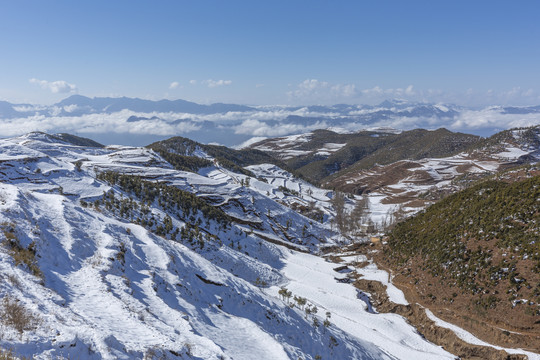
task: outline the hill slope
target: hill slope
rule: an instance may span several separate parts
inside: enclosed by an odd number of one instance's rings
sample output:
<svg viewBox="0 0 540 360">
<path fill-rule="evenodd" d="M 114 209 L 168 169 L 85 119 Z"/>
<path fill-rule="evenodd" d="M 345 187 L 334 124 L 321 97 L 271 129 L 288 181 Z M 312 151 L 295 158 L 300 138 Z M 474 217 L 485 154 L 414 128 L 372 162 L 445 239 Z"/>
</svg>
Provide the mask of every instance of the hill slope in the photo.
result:
<svg viewBox="0 0 540 360">
<path fill-rule="evenodd" d="M 39 358 L 122 359 L 134 358 L 257 359 L 393 359 L 403 357 L 419 359 L 452 359 L 452 355 L 422 338 L 403 318 L 390 314 L 372 314 L 343 275 L 334 271 L 334 265 L 313 254 L 325 246 L 339 244 L 343 239 L 330 225 L 334 210 L 330 202 L 331 192 L 319 189 L 270 164 L 253 165 L 248 168 L 256 177 L 230 171 L 204 151 L 196 154 L 212 163 L 195 171 L 178 170 L 155 152 L 145 148 L 80 146 L 43 133 L 33 133 L 17 138 L 0 140 L 0 283 L 2 334 L 0 347 Z M 314 220 L 292 209 L 308 205 L 321 216 Z"/>
<path fill-rule="evenodd" d="M 433 308 L 445 308 L 447 312 L 469 317 L 493 326 L 495 333 L 487 333 L 488 338 L 495 336 L 536 351 L 540 351 L 540 245 L 538 238 L 540 231 L 540 171 L 536 168 L 523 170 L 533 177 L 518 181 L 513 180 L 518 172 L 507 173 L 501 180 L 485 181 L 440 201 L 423 212 L 398 225 L 390 234 L 381 261 L 396 272 L 395 282 L 414 289 L 420 301 Z"/>
<path fill-rule="evenodd" d="M 476 136 L 451 132 L 445 129 L 433 131 L 418 129 L 399 133 L 380 131 L 362 131 L 351 134 L 340 134 L 327 130 L 318 130 L 302 136 L 292 136 L 284 138 L 270 139 L 251 145 L 251 148 L 262 150 L 274 154 L 288 165 L 310 180 L 328 184 L 335 178 L 354 172 L 369 168 L 376 164 L 388 164 L 405 159 L 420 159 L 428 157 L 444 157 L 463 150 L 480 139 Z"/>
</svg>

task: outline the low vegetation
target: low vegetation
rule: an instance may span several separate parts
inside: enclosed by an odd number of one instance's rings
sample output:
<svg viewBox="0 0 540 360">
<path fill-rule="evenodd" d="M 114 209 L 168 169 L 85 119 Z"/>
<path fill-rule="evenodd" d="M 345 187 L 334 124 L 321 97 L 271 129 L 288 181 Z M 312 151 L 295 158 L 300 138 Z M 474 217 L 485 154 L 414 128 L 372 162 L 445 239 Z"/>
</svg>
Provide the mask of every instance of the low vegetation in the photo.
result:
<svg viewBox="0 0 540 360">
<path fill-rule="evenodd" d="M 14 328 L 20 335 L 25 331 L 36 329 L 41 323 L 40 319 L 27 309 L 17 300 L 7 295 L 6 295 L 0 304 L 0 320 L 3 325 Z"/>
<path fill-rule="evenodd" d="M 398 134 L 363 131 L 352 134 L 339 134 L 326 130 L 315 130 L 309 142 L 303 143 L 294 149 L 312 151 L 320 148 L 326 143 L 334 143 L 347 144 L 342 148 L 326 157 L 321 158 L 317 153 L 310 155 L 295 157 L 286 161 L 287 165 L 313 183 L 319 183 L 332 188 L 332 180 L 340 176 L 345 176 L 350 172 L 366 169 L 378 164 L 388 164 L 405 159 L 419 159 L 429 157 L 444 157 L 466 149 L 481 139 L 477 136 L 451 132 L 445 129 L 439 129 L 435 131 L 416 129 Z"/>
<path fill-rule="evenodd" d="M 133 197 L 118 197 L 112 190 L 106 193 L 99 199 L 92 203 L 81 201 L 82 206 L 93 206 L 98 209 L 102 208 L 115 214 L 115 215 L 140 225 L 159 235 L 172 240 L 181 241 L 194 246 L 204 247 L 204 243 L 219 241 L 216 236 L 209 233 L 205 228 L 212 226 L 212 222 L 224 229 L 231 224 L 232 220 L 223 210 L 210 205 L 204 200 L 191 193 L 163 183 L 147 181 L 138 176 L 124 175 L 114 172 L 104 172 L 98 174 L 97 178 L 119 188 Z M 163 216 L 150 210 L 150 205 L 158 206 L 168 214 Z M 172 217 L 185 223 L 181 228 L 174 225 Z"/>
<path fill-rule="evenodd" d="M 158 153 L 162 158 L 173 166 L 177 170 L 193 172 L 198 172 L 202 168 L 212 166 L 212 162 L 206 159 L 194 156 L 190 156 L 182 155 L 170 152 L 159 146 L 154 146 L 152 149 Z"/>
<path fill-rule="evenodd" d="M 508 182 L 496 180 L 487 180 L 446 198 L 414 217 L 397 225 L 389 235 L 382 259 L 384 263 L 396 270 L 413 284 L 420 294 L 434 303 L 449 305 L 457 302 L 474 310 L 479 316 L 488 317 L 496 313 L 514 323 L 519 321 L 524 326 L 536 324 L 540 313 L 540 190 L 540 175 L 516 182 Z M 511 311 L 514 317 L 508 317 L 504 311 Z"/>
<path fill-rule="evenodd" d="M 16 234 L 14 224 L 4 223 L 1 227 L 4 237 L 3 245 L 7 248 L 10 255 L 13 259 L 16 266 L 22 265 L 35 276 L 40 278 L 44 277 L 37 263 L 35 243 L 33 241 L 28 247 L 24 247 L 20 242 Z"/>
<path fill-rule="evenodd" d="M 202 167 L 207 166 L 202 162 L 185 158 L 194 158 L 193 153 L 198 150 L 203 151 L 217 161 L 222 167 L 247 176 L 256 177 L 251 171 L 245 169 L 246 166 L 267 163 L 276 165 L 288 171 L 294 171 L 281 161 L 271 155 L 259 150 L 249 148 L 238 150 L 228 148 L 223 146 L 202 144 L 186 138 L 180 137 L 174 137 L 166 140 L 153 143 L 147 146 L 157 152 L 175 167 L 194 162 L 196 166 Z M 167 155 L 167 153 L 177 155 L 173 156 Z M 192 172 L 197 170 L 188 170 Z"/>
</svg>

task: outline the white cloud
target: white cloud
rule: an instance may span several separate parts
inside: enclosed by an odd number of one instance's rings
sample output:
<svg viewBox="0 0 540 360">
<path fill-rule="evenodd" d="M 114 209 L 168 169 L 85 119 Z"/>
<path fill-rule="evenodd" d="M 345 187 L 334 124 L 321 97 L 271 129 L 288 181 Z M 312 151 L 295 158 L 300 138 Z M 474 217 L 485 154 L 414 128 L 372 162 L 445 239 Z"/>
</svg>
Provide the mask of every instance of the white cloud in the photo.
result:
<svg viewBox="0 0 540 360">
<path fill-rule="evenodd" d="M 316 79 L 307 79 L 297 85 L 297 89 L 288 93 L 288 95 L 296 98 L 311 97 L 315 95 L 320 95 L 321 92 L 327 90 L 329 86 L 328 82 L 320 81 Z"/>
<path fill-rule="evenodd" d="M 64 110 L 69 113 L 71 113 L 77 110 L 78 109 L 78 105 L 74 104 L 70 105 L 64 106 Z"/>
<path fill-rule="evenodd" d="M 380 87 L 378 86 L 376 86 L 370 89 L 365 89 L 361 91 L 362 93 L 363 94 L 368 95 L 375 94 L 377 95 L 384 94 L 385 91 Z"/>
<path fill-rule="evenodd" d="M 374 96 L 397 97 L 401 97 L 405 96 L 410 97 L 416 95 L 416 93 L 414 90 L 413 85 L 410 85 L 405 88 L 400 88 L 392 89 L 394 88 L 384 89 L 379 86 L 376 86 L 370 89 L 361 90 L 361 93 L 366 96 Z"/>
<path fill-rule="evenodd" d="M 534 98 L 536 93 L 533 89 L 522 89 L 522 88 L 518 86 L 511 89 L 507 91 L 502 91 L 501 96 L 503 101 L 506 100 L 506 102 L 511 101 L 522 99 L 530 98 Z"/>
<path fill-rule="evenodd" d="M 317 89 L 326 88 L 329 86 L 328 82 L 320 81 L 316 79 L 307 79 L 298 85 L 298 88 L 301 90 L 308 91 L 312 91 Z"/>
<path fill-rule="evenodd" d="M 223 86 L 227 86 L 232 84 L 232 81 L 230 80 L 215 80 L 209 79 L 202 82 L 207 85 L 209 88 L 213 88 Z"/>
<path fill-rule="evenodd" d="M 234 130 L 236 134 L 249 135 L 259 137 L 271 137 L 287 135 L 291 134 L 308 132 L 317 129 L 323 129 L 328 127 L 328 124 L 324 121 L 318 121 L 315 123 L 309 125 L 289 124 L 285 124 L 269 125 L 265 122 L 253 119 L 243 121 L 240 125 L 235 126 Z"/>
<path fill-rule="evenodd" d="M 197 84 L 197 80 L 191 80 L 188 82 L 192 85 L 196 85 Z"/>
<path fill-rule="evenodd" d="M 53 93 L 71 93 L 77 91 L 76 85 L 67 82 L 62 80 L 49 82 L 50 81 L 35 79 L 37 78 L 33 78 L 28 80 L 30 81 L 28 82 L 39 85 L 41 88 L 50 90 Z"/>
<path fill-rule="evenodd" d="M 496 90 L 492 89 L 484 90 L 470 88 L 463 92 L 459 93 L 445 93 L 437 100 L 446 102 L 457 103 L 466 106 L 472 106 L 476 107 L 481 106 L 490 106 L 494 105 L 507 106 L 516 106 L 537 105 L 540 99 L 539 94 L 535 89 L 530 88 L 524 89 L 518 86 L 507 90 Z"/>
<path fill-rule="evenodd" d="M 124 134 L 153 135 L 166 136 L 174 134 L 185 134 L 202 129 L 200 125 L 189 120 L 181 121 L 177 121 L 178 118 L 172 114 L 150 113 L 139 113 L 127 110 L 124 110 L 110 114 L 91 114 L 80 116 L 54 116 L 37 115 L 24 118 L 6 119 L 0 121 L 0 135 L 5 137 L 21 135 L 33 131 L 80 133 L 78 134 L 91 133 L 105 134 L 109 133 Z M 157 115 L 158 119 L 141 120 L 133 122 L 126 121 L 131 116 L 143 117 L 150 118 Z"/>
<path fill-rule="evenodd" d="M 463 111 L 450 126 L 451 129 L 460 130 L 471 130 L 485 128 L 494 128 L 507 129 L 517 127 L 522 127 L 535 126 L 540 124 L 540 116 L 537 114 L 509 114 L 501 113 L 499 107 L 492 107 L 480 110 L 471 110 Z"/>
<path fill-rule="evenodd" d="M 331 84 L 328 82 L 315 79 L 307 79 L 297 85 L 295 90 L 287 92 L 288 97 L 292 99 L 300 99 L 306 101 L 333 101 L 353 97 L 357 95 L 356 86 L 353 84 Z"/>
<path fill-rule="evenodd" d="M 339 84 L 331 87 L 331 90 L 334 95 L 340 97 L 345 97 L 349 98 L 355 96 L 356 94 L 356 86 L 353 84 Z"/>
<path fill-rule="evenodd" d="M 323 112 L 309 111 L 310 107 L 292 108 L 284 106 L 265 106 L 249 112 L 231 112 L 215 114 L 164 113 L 160 112 L 142 113 L 125 110 L 110 114 L 101 113 L 78 116 L 59 116 L 78 109 L 74 106 L 53 106 L 46 109 L 48 115 L 38 115 L 14 119 L 0 119 L 0 137 L 20 135 L 31 131 L 64 132 L 82 134 L 88 133 L 107 134 L 126 134 L 172 136 L 203 130 L 204 122 L 209 121 L 213 122 L 225 131 L 241 135 L 261 137 L 271 137 L 302 133 L 332 126 L 337 126 L 352 131 L 367 127 L 391 127 L 399 129 L 409 129 L 418 127 L 435 129 L 441 127 L 467 132 L 485 129 L 504 129 L 514 127 L 536 125 L 540 124 L 540 114 L 506 114 L 501 111 L 501 107 L 492 107 L 481 110 L 462 110 L 460 114 L 452 119 L 446 119 L 419 117 L 385 117 L 367 122 L 363 120 L 374 110 L 360 108 L 345 115 L 339 112 Z M 324 89 L 330 93 L 335 85 L 326 84 L 316 81 L 310 81 L 303 84 L 305 89 Z M 311 119 L 304 122 L 288 121 L 287 119 L 291 114 Z M 126 121 L 132 116 L 148 118 L 148 120 Z M 385 94 L 386 90 L 376 87 L 371 92 Z M 334 91 L 346 92 L 352 89 L 340 88 Z M 36 110 L 33 108 L 21 108 L 21 110 Z M 403 94 L 408 90 L 404 87 Z M 436 96 L 439 91 L 433 91 Z M 529 90 L 522 90 L 525 94 Z M 409 92 L 414 90 L 410 87 Z M 416 92 L 422 94 L 421 90 Z"/>
<path fill-rule="evenodd" d="M 176 89 L 180 86 L 179 82 L 175 81 L 173 82 L 169 85 L 169 89 Z"/>
</svg>

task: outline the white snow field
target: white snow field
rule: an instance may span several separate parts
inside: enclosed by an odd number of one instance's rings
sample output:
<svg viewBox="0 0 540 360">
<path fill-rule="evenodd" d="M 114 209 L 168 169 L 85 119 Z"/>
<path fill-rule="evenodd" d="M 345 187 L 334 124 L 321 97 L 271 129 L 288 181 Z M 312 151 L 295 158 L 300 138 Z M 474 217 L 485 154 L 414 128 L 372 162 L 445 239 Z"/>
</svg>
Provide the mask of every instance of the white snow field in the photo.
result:
<svg viewBox="0 0 540 360">
<path fill-rule="evenodd" d="M 330 202 L 331 192 L 316 188 L 269 164 L 248 167 L 258 178 L 250 178 L 250 186 L 245 186 L 246 177 L 216 165 L 195 173 L 176 170 L 150 149 L 125 147 L 79 147 L 43 133 L 31 133 L 21 137 L 0 141 L 0 298 L 13 300 L 38 320 L 21 332 L 0 318 L 0 348 L 13 350 L 14 354 L 42 359 L 60 358 L 79 359 L 299 359 L 450 359 L 455 357 L 425 340 L 398 315 L 370 313 L 353 286 L 336 280 L 343 276 L 332 269 L 336 266 L 315 255 L 321 246 L 336 244 L 344 239 L 329 226 L 333 212 Z M 164 183 L 196 195 L 225 212 L 233 220 L 226 226 L 197 210 L 190 215 L 182 210 L 167 211 L 168 199 L 145 201 L 121 187 L 99 179 L 97 175 L 105 171 L 136 175 L 155 183 Z M 307 314 L 297 306 L 293 308 L 277 292 L 283 286 L 319 308 L 318 314 Z M 29 265 L 16 264 L 9 239 L 22 249 L 33 249 L 41 274 L 32 272 Z M 167 233 L 158 235 L 157 226 L 171 217 L 171 229 L 195 228 L 199 235 L 182 240 Z M 325 216 L 321 224 L 290 209 L 295 204 L 313 204 Z M 130 218 L 114 206 L 104 206 L 106 198 L 134 204 L 137 213 Z M 145 212 L 156 220 L 153 226 L 138 225 L 135 218 Z M 385 278 L 380 270 L 368 266 L 363 276 Z M 406 301 L 396 288 L 391 290 L 393 301 Z M 331 313 L 330 326 L 323 325 L 327 311 Z"/>
<path fill-rule="evenodd" d="M 317 306 L 322 322 L 327 311 L 331 312 L 331 320 L 332 324 L 355 337 L 369 342 L 384 350 L 386 354 L 385 358 L 416 359 L 452 359 L 456 357 L 441 348 L 426 341 L 403 317 L 393 314 L 381 314 L 369 312 L 366 304 L 358 296 L 358 290 L 349 284 L 336 281 L 336 277 L 340 278 L 345 276 L 333 270 L 339 265 L 325 261 L 322 257 L 290 251 L 287 255 L 287 262 L 282 272 L 290 280 L 286 287 L 295 295 L 304 297 L 311 303 Z M 280 288 L 273 288 L 276 294 Z"/>
</svg>

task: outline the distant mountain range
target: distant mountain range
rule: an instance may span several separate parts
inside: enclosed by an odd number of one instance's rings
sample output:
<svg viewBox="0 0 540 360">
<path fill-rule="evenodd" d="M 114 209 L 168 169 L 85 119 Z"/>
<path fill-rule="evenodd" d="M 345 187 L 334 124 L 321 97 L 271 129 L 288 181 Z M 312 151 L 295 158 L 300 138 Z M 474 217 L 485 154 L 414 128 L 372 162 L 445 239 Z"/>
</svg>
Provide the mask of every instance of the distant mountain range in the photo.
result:
<svg viewBox="0 0 540 360">
<path fill-rule="evenodd" d="M 331 129 L 345 134 L 361 130 L 385 127 L 406 130 L 419 128 L 432 129 L 442 128 L 485 136 L 513 127 L 536 125 L 540 123 L 540 106 L 518 107 L 508 107 L 494 106 L 481 109 L 473 109 L 451 104 L 434 104 L 393 100 L 387 100 L 377 105 L 352 105 L 348 104 L 299 106 L 250 106 L 220 103 L 205 105 L 183 100 L 150 100 L 122 97 L 99 97 L 91 98 L 79 95 L 74 95 L 52 105 L 14 104 L 0 100 L 0 136 L 19 135 L 29 131 L 67 132 L 91 138 L 102 143 L 116 143 L 130 145 L 142 145 L 173 136 L 187 136 L 202 143 L 217 143 L 229 146 L 238 145 L 255 137 L 273 137 L 304 133 L 318 129 Z"/>
<path fill-rule="evenodd" d="M 159 112 L 170 112 L 200 114 L 207 114 L 224 113 L 234 111 L 242 112 L 247 111 L 252 111 L 255 109 L 250 107 L 241 105 L 219 103 L 208 105 L 203 105 L 179 99 L 177 100 L 161 100 L 155 101 L 136 98 L 121 97 L 117 98 L 107 97 L 97 97 L 91 98 L 80 95 L 73 95 L 51 106 L 36 106 L 28 104 L 13 104 L 6 102 L 0 102 L 0 118 L 8 118 L 26 116 L 38 114 L 46 115 L 65 116 L 71 116 L 98 113 L 105 113 L 109 114 L 123 110 L 130 110 L 136 112 L 146 113 Z"/>
</svg>

